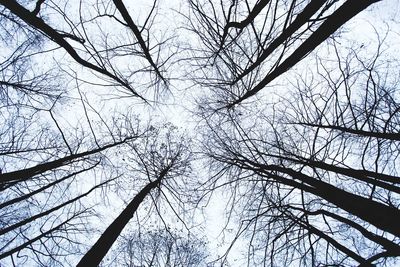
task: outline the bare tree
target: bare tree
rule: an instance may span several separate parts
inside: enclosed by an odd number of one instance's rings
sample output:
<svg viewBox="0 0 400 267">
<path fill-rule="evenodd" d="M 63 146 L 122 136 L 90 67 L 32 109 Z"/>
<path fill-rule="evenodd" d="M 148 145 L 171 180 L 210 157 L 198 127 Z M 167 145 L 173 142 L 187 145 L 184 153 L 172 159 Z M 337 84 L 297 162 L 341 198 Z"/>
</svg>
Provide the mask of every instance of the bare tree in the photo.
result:
<svg viewBox="0 0 400 267">
<path fill-rule="evenodd" d="M 238 235 L 246 234 L 250 241 L 249 260 L 277 265 L 279 260 L 284 266 L 292 262 L 302 265 L 352 265 L 393 264 L 389 259 L 400 255 L 399 232 L 400 215 L 398 197 L 399 191 L 399 178 L 396 171 L 398 152 L 396 121 L 398 116 L 397 95 L 392 88 L 397 80 L 387 64 L 382 64 L 381 53 L 379 49 L 373 58 L 364 59 L 353 49 L 345 58 L 336 50 L 335 65 L 330 65 L 318 58 L 318 74 L 308 81 L 300 78 L 295 85 L 297 89 L 294 93 L 289 93 L 271 108 L 271 112 L 254 119 L 251 111 L 246 115 L 233 113 L 217 122 L 209 122 L 211 131 L 210 140 L 206 142 L 209 156 L 213 161 L 220 180 L 210 184 L 211 189 L 216 187 L 213 183 L 231 185 L 236 208 L 240 200 L 243 204 Z"/>
<path fill-rule="evenodd" d="M 76 3 L 79 7 L 78 12 L 67 5 L 63 7 L 49 1 L 38 1 L 35 6 L 30 7 L 29 3 L 20 3 L 16 1 L 1 1 L 3 17 L 24 28 L 30 27 L 35 35 L 44 36 L 58 47 L 62 49 L 80 66 L 93 72 L 94 76 L 103 80 L 109 85 L 115 86 L 118 90 L 122 90 L 128 95 L 136 97 L 146 102 L 149 100 L 137 85 L 133 83 L 135 78 L 140 78 L 142 73 L 149 73 L 149 78 L 145 89 L 152 88 L 154 97 L 158 94 L 157 88 L 168 86 L 168 81 L 162 69 L 170 57 L 169 53 L 160 55 L 160 51 L 165 41 L 155 42 L 149 39 L 150 31 L 157 9 L 156 0 L 147 17 L 140 28 L 135 24 L 123 1 L 116 0 L 108 3 L 99 1 L 94 5 L 80 1 Z M 149 66 L 143 65 L 136 61 L 137 66 L 129 66 L 127 70 L 118 66 L 118 61 L 127 55 L 145 58 Z M 111 38 L 111 32 L 107 29 L 110 22 L 114 25 L 112 31 L 123 31 L 127 33 L 125 40 L 117 37 Z M 100 41 L 98 35 L 92 33 L 97 30 L 100 35 Z M 55 19 L 59 26 L 53 26 Z M 48 21 L 48 16 L 54 21 Z M 91 80 L 87 82 L 94 84 Z M 165 60 L 161 59 L 165 56 Z"/>
<path fill-rule="evenodd" d="M 88 252 L 84 256 L 80 261 L 77 266 L 98 266 L 121 233 L 146 197 L 154 190 L 168 184 L 168 180 L 179 179 L 179 176 L 187 175 L 190 170 L 190 165 L 191 152 L 187 144 L 178 137 L 173 136 L 173 133 L 169 132 L 170 128 L 168 125 L 164 140 L 157 133 L 153 140 L 148 141 L 142 146 L 138 145 L 131 148 L 137 153 L 137 161 L 148 181 L 147 183 L 128 204 L 120 214 L 107 228 Z"/>
<path fill-rule="evenodd" d="M 298 63 L 348 21 L 369 6 L 379 1 L 339 1 L 308 1 L 234 1 L 226 2 L 200 1 L 189 1 L 191 14 L 188 18 L 189 28 L 200 43 L 200 47 L 195 47 L 193 57 L 193 64 L 195 69 L 201 68 L 202 72 L 196 72 L 192 77 L 201 85 L 208 87 L 211 91 L 211 96 L 205 97 L 205 102 L 209 103 L 207 109 L 229 109 L 250 98 L 272 83 L 276 79 Z"/>
<path fill-rule="evenodd" d="M 145 230 L 139 232 L 132 230 L 122 236 L 114 252 L 111 257 L 109 266 L 117 265 L 134 267 L 135 266 L 208 266 L 206 260 L 208 252 L 206 246 L 206 242 L 192 235 L 184 236 L 182 231 L 175 230 L 168 228 L 164 229 Z"/>
<path fill-rule="evenodd" d="M 83 241 L 90 231 L 88 224 L 96 214 L 93 206 L 100 202 L 92 195 L 103 193 L 124 180 L 121 159 L 115 159 L 118 152 L 140 139 L 144 142 L 153 127 L 140 123 L 132 113 L 103 112 L 101 107 L 93 105 L 96 101 L 88 101 L 85 86 L 101 88 L 116 87 L 115 94 L 135 96 L 146 102 L 158 97 L 159 89 L 168 87 L 168 80 L 163 69 L 170 55 L 163 50 L 162 56 L 158 54 L 164 41 L 160 39 L 149 40 L 150 30 L 157 12 L 157 2 L 153 4 L 144 20 L 138 27 L 122 1 L 111 2 L 112 6 L 98 2 L 96 6 L 83 2 L 78 3 L 79 10 L 46 1 L 38 1 L 33 5 L 27 1 L 1 1 L 0 6 L 2 62 L 0 84 L 1 88 L 0 113 L 2 118 L 0 151 L 1 229 L 1 256 L 3 262 L 15 265 L 36 263 L 47 266 L 66 265 L 70 257 L 80 253 Z M 121 39 L 117 36 L 113 39 L 106 29 L 107 20 L 115 21 L 119 31 L 128 34 L 129 38 Z M 75 103 L 80 103 L 73 108 L 83 110 L 76 118 L 68 118 L 68 107 Z M 119 60 L 128 55 L 138 60 L 121 68 Z M 85 13 L 89 5 L 96 13 Z M 144 97 L 145 91 L 150 88 L 154 91 Z M 82 74 L 77 65 L 89 71 Z M 138 77 L 142 83 L 131 84 Z M 65 51 L 71 59 L 65 60 Z M 94 29 L 101 29 L 98 36 Z M 145 57 L 146 63 L 139 59 Z"/>
<path fill-rule="evenodd" d="M 227 207 L 228 223 L 233 223 L 234 213 L 239 219 L 235 242 L 248 242 L 247 266 L 296 264 L 306 266 L 392 264 L 400 255 L 398 150 L 399 134 L 398 75 L 390 70 L 399 66 L 382 64 L 382 40 L 374 57 L 362 57 L 358 46 L 344 57 L 340 37 L 348 22 L 380 0 L 252 0 L 213 1 L 209 0 L 187 0 L 175 10 L 169 19 L 158 0 L 135 3 L 120 0 L 32 1 L 0 0 L 0 211 L 0 258 L 5 265 L 23 265 L 60 266 L 77 264 L 83 266 L 99 265 L 129 224 L 136 230 L 150 217 L 166 227 L 173 218 L 189 231 L 194 212 L 203 209 L 200 205 L 190 206 L 221 188 L 231 192 Z M 157 232 L 157 236 L 147 232 L 149 243 L 143 242 L 140 235 L 129 236 L 129 244 L 136 244 L 143 261 L 130 260 L 129 264 L 168 265 L 188 266 L 203 263 L 200 254 L 178 235 Z M 170 123 L 150 118 L 163 112 L 165 91 L 175 97 L 174 104 L 186 106 L 197 115 L 198 128 L 188 123 L 189 133 L 179 133 Z M 283 90 L 269 99 L 257 101 L 279 81 L 292 81 L 293 90 Z M 314 64 L 311 77 L 290 71 L 305 62 Z M 332 57 L 319 55 L 314 63 L 309 55 L 318 49 L 329 52 Z M 110 225 L 101 220 L 102 211 L 109 211 Z M 154 242 L 163 242 L 162 262 Z M 195 103 L 185 94 L 195 87 Z M 226 265 L 233 243 L 221 260 Z M 195 146 L 187 136 L 194 136 L 201 145 Z M 205 162 L 211 174 L 202 169 L 199 162 Z M 230 236 L 227 226 L 223 233 Z"/>
<path fill-rule="evenodd" d="M 1 174 L 2 183 L 1 210 L 2 217 L 0 234 L 2 242 L 2 249 L 1 259 L 17 253 L 27 257 L 34 256 L 39 261 L 43 261 L 43 255 L 57 260 L 56 262 L 61 263 L 57 257 L 79 254 L 79 245 L 83 235 L 88 234 L 87 221 L 95 214 L 91 208 L 91 201 L 82 201 L 97 192 L 116 184 L 123 174 L 108 157 L 114 152 L 131 142 L 141 138 L 137 136 L 118 140 L 110 144 L 106 144 L 88 151 L 79 152 L 60 158 L 53 159 L 54 154 L 33 166 Z M 31 152 L 27 151 L 15 151 L 3 156 L 12 156 L 17 159 L 25 154 L 34 156 L 35 151 Z M 68 223 L 55 227 L 57 223 L 68 218 Z M 79 144 L 74 150 L 85 145 Z M 63 227 L 68 224 L 70 228 Z M 28 248 L 32 252 L 26 252 Z M 56 252 L 57 246 L 60 251 Z"/>
</svg>

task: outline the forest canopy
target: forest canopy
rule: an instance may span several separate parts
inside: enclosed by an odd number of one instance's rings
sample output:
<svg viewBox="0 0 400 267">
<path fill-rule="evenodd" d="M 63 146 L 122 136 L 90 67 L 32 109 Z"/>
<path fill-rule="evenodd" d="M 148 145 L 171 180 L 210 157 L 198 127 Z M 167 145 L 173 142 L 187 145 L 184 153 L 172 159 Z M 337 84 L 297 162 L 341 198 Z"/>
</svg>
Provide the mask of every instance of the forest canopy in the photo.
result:
<svg viewBox="0 0 400 267">
<path fill-rule="evenodd" d="M 239 0 L 127 1 L 117 0 L 29 1 L 0 0 L 0 266 L 377 266 L 395 266 L 400 260 L 400 175 L 398 169 L 400 150 L 400 67 L 399 54 L 400 4 L 394 0 Z"/>
</svg>

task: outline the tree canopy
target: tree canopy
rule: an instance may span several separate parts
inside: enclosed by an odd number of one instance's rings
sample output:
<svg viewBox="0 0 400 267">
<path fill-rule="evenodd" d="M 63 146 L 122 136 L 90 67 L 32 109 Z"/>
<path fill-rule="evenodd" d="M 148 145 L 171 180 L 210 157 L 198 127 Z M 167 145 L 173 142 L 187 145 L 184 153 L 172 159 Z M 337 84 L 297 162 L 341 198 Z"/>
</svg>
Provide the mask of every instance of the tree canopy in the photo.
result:
<svg viewBox="0 0 400 267">
<path fill-rule="evenodd" d="M 362 0 L 230 0 L 138 1 L 106 0 L 52 1 L 0 0 L 0 266 L 394 266 L 400 259 L 400 175 L 398 171 L 400 138 L 399 50 L 400 6 L 397 1 Z"/>
</svg>

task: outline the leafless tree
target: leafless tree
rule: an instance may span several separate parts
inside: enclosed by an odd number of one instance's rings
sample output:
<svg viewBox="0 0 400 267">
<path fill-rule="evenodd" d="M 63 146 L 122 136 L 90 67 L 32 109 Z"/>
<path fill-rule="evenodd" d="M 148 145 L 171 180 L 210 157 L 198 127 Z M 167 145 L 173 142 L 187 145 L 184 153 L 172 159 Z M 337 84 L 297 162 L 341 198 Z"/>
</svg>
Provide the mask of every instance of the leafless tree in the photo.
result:
<svg viewBox="0 0 400 267">
<path fill-rule="evenodd" d="M 209 121 L 210 135 L 207 143 L 208 153 L 219 175 L 217 180 L 209 181 L 210 191 L 217 186 L 229 185 L 232 189 L 232 205 L 239 206 L 238 202 L 243 204 L 238 235 L 247 235 L 250 244 L 248 254 L 250 259 L 258 264 L 283 265 L 293 264 L 317 266 L 322 265 L 354 265 L 367 266 L 375 264 L 393 264 L 390 258 L 400 256 L 399 235 L 400 212 L 398 198 L 400 191 L 397 171 L 398 157 L 397 100 L 398 96 L 394 88 L 398 80 L 398 74 L 392 72 L 393 65 L 384 62 L 385 56 L 381 55 L 381 43 L 377 53 L 371 58 L 361 58 L 360 51 L 352 50 L 344 57 L 334 44 L 333 49 L 336 53 L 335 63 L 331 65 L 318 57 L 317 75 L 311 75 L 309 80 L 299 77 L 294 85 L 296 90 L 286 94 L 266 112 L 255 119 L 252 113 L 243 114 L 229 113 L 229 120 L 225 116 L 216 122 Z"/>
<path fill-rule="evenodd" d="M 193 59 L 194 70 L 201 69 L 192 76 L 197 83 L 211 90 L 210 94 L 203 100 L 208 104 L 206 109 L 217 110 L 231 108 L 250 98 L 268 86 L 276 79 L 293 67 L 335 32 L 349 20 L 372 4 L 379 1 L 273 1 L 268 0 L 252 1 L 225 1 L 221 2 L 194 0 L 189 2 L 191 13 L 188 17 L 189 30 L 194 33 L 200 45 L 194 48 Z"/>
<path fill-rule="evenodd" d="M 247 265 L 353 266 L 390 265 L 400 256 L 399 176 L 397 170 L 399 151 L 399 97 L 397 92 L 398 74 L 390 71 L 399 67 L 391 61 L 385 65 L 382 39 L 378 39 L 378 50 L 372 57 L 363 55 L 361 46 L 344 53 L 346 40 L 341 43 L 342 31 L 353 18 L 380 0 L 235 0 L 229 1 L 187 0 L 172 12 L 181 25 L 173 29 L 158 0 L 140 3 L 119 0 L 33 1 L 0 0 L 0 257 L 6 266 L 25 265 L 57 266 L 70 265 L 89 266 L 101 264 L 105 256 L 129 224 L 135 229 L 144 223 L 144 218 L 152 218 L 165 227 L 172 217 L 190 232 L 187 222 L 193 220 L 188 206 L 212 195 L 219 189 L 231 192 L 227 207 L 228 225 L 238 214 L 238 230 L 233 243 L 221 260 L 224 265 L 235 242 L 248 242 Z M 166 261 L 157 264 L 185 266 L 195 265 L 200 256 L 195 249 L 183 255 L 178 249 L 189 249 L 178 235 L 159 233 L 156 237 L 149 232 L 149 249 L 138 234 L 129 237 L 129 244 L 137 244 L 149 266 L 158 258 L 153 242 L 164 242 Z M 166 91 L 197 116 L 198 128 L 190 124 L 191 134 L 182 133 L 170 124 L 149 119 L 163 107 Z M 304 63 L 312 63 L 311 76 L 292 70 Z M 101 220 L 104 209 L 112 215 L 109 225 Z M 195 87 L 195 104 L 186 94 Z M 205 162 L 211 173 L 199 168 L 200 162 Z M 273 86 L 284 80 L 285 90 Z M 317 50 L 321 52 L 314 61 L 311 56 Z M 186 135 L 198 138 L 194 143 Z M 134 260 L 128 264 L 145 264 Z M 199 171 L 193 175 L 192 165 Z M 223 232 L 229 236 L 228 226 Z"/>
<path fill-rule="evenodd" d="M 185 237 L 181 231 L 175 230 L 168 228 L 161 229 L 147 230 L 140 232 L 133 232 L 129 231 L 126 235 L 122 235 L 115 251 L 111 257 L 109 266 L 117 265 L 134 267 L 135 266 L 208 266 L 206 261 L 207 255 L 207 249 L 205 241 L 199 239 L 193 235 Z"/>
<path fill-rule="evenodd" d="M 0 185 L 1 195 L 1 256 L 5 264 L 30 264 L 34 261 L 44 266 L 68 264 L 69 256 L 79 254 L 84 238 L 90 231 L 88 224 L 95 214 L 94 203 L 85 200 L 124 182 L 123 158 L 135 153 L 129 151 L 119 159 L 118 151 L 123 151 L 125 146 L 134 146 L 133 142 L 144 142 L 154 130 L 153 126 L 138 121 L 137 117 L 130 112 L 103 112 L 99 106 L 92 105 L 97 101 L 89 101 L 85 86 L 99 88 L 115 87 L 114 95 L 136 97 L 147 103 L 157 99 L 161 89 L 167 89 L 169 83 L 164 70 L 169 59 L 168 49 L 161 49 L 165 40 L 158 39 L 150 31 L 157 11 L 157 1 L 152 5 L 147 16 L 139 26 L 122 1 L 98 2 L 94 5 L 81 1 L 72 6 L 43 1 L 32 3 L 28 1 L 1 1 L 0 6 L 2 60 L 0 86 L 2 127 L 0 131 L 1 141 L 0 147 L 1 159 Z M 82 110 L 75 120 L 68 118 L 68 107 L 77 102 L 76 108 Z M 121 60 L 129 55 L 136 60 L 121 66 Z M 113 28 L 105 27 L 113 20 Z M 117 31 L 128 38 L 121 38 Z M 132 83 L 139 78 L 141 83 Z M 65 61 L 65 53 L 70 57 Z"/>
<path fill-rule="evenodd" d="M 2 242 L 2 251 L 1 258 L 16 255 L 23 258 L 36 257 L 38 262 L 44 261 L 43 255 L 55 260 L 55 262 L 46 264 L 61 264 L 60 257 L 78 254 L 80 241 L 89 231 L 87 225 L 89 218 L 95 215 L 91 202 L 83 201 L 96 192 L 101 192 L 110 187 L 117 184 L 123 175 L 123 171 L 118 169 L 119 165 L 116 161 L 111 161 L 109 157 L 130 143 L 146 137 L 146 133 L 150 131 L 143 126 L 142 133 L 131 132 L 133 136 L 127 136 L 122 139 L 106 144 L 101 144 L 97 147 L 85 149 L 88 145 L 83 141 L 71 147 L 73 153 L 62 156 L 56 155 L 63 150 L 47 148 L 47 157 L 37 158 L 36 163 L 31 159 L 24 159 L 24 155 L 35 157 L 35 148 L 30 151 L 15 151 L 8 153 L 4 153 L 3 157 L 10 157 L 22 161 L 20 165 L 25 167 L 12 171 L 1 173 L 2 194 L 0 207 L 2 216 L 0 234 Z M 64 220 L 65 224 L 57 224 Z M 71 227 L 64 228 L 66 224 Z"/>
<path fill-rule="evenodd" d="M 168 185 L 176 183 L 168 180 L 176 180 L 183 176 L 188 175 L 190 171 L 190 166 L 191 152 L 186 141 L 179 137 L 174 136 L 173 127 L 167 125 L 165 134 L 162 130 L 149 140 L 144 142 L 144 145 L 137 144 L 131 147 L 137 153 L 136 158 L 132 158 L 140 167 L 138 174 L 143 173 L 148 181 L 146 184 L 129 203 L 120 214 L 107 228 L 88 252 L 84 256 L 80 261 L 77 266 L 98 266 L 121 233 L 146 197 L 150 195 L 152 191 L 164 187 L 168 190 Z"/>
<path fill-rule="evenodd" d="M 27 31 L 34 32 L 31 34 L 40 39 L 47 38 L 55 49 L 61 49 L 69 55 L 71 59 L 83 68 L 92 72 L 91 78 L 105 81 L 107 86 L 112 86 L 130 96 L 134 96 L 146 102 L 153 100 L 144 92 L 148 89 L 153 89 L 152 95 L 158 97 L 158 88 L 167 88 L 168 80 L 163 69 L 171 56 L 163 47 L 165 40 L 159 41 L 150 37 L 151 29 L 157 10 L 157 0 L 152 6 L 148 15 L 139 27 L 134 21 L 125 4 L 119 0 L 114 1 L 96 1 L 92 4 L 82 1 L 78 1 L 73 4 L 78 10 L 68 4 L 62 5 L 47 1 L 38 1 L 33 5 L 27 1 L 20 3 L 16 1 L 1 1 L 3 19 L 8 20 Z M 144 58 L 148 64 L 142 64 L 140 60 L 135 61 L 136 66 L 132 64 L 120 66 L 121 59 L 127 56 Z M 135 79 L 142 79 L 142 85 L 134 83 Z M 118 37 L 117 32 L 125 34 L 125 38 Z M 93 85 L 99 82 L 87 81 Z M 146 79 L 142 74 L 149 74 Z"/>
</svg>

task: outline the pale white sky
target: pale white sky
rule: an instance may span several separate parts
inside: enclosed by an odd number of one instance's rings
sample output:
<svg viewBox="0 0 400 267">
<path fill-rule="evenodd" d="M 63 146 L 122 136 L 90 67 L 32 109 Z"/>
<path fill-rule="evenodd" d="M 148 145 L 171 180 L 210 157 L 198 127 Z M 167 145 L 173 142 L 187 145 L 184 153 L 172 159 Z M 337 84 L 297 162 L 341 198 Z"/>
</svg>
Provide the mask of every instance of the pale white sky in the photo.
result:
<svg viewBox="0 0 400 267">
<path fill-rule="evenodd" d="M 98 102 L 99 97 L 92 93 L 93 85 L 82 85 L 82 90 L 87 92 L 87 96 L 93 105 L 100 110 L 103 106 L 105 113 L 114 108 L 121 111 L 134 110 L 134 112 L 141 115 L 143 120 L 152 120 L 158 122 L 164 122 L 168 121 L 189 132 L 195 131 L 198 119 L 192 116 L 191 112 L 194 106 L 193 97 L 200 91 L 191 92 L 185 89 L 192 84 L 184 80 L 171 80 L 171 94 L 167 93 L 160 101 L 166 103 L 149 107 L 145 105 L 136 103 L 130 103 L 131 99 L 119 99 L 102 102 Z M 388 35 L 388 43 L 394 44 L 387 48 L 394 51 L 392 53 L 399 53 L 400 41 L 400 3 L 396 0 L 385 0 L 373 5 L 369 10 L 365 11 L 345 26 L 351 30 L 343 35 L 344 39 L 353 40 L 358 43 L 373 47 L 377 39 L 372 25 L 378 30 L 383 30 L 388 26 L 391 31 Z M 204 232 L 210 242 L 210 251 L 214 256 L 223 254 L 229 244 L 227 243 L 237 231 L 232 227 L 232 232 L 225 232 L 225 244 L 221 245 L 222 238 L 221 233 L 225 225 L 224 218 L 226 211 L 225 206 L 226 194 L 217 191 L 205 211 L 205 217 L 199 217 L 198 221 L 203 221 Z M 158 30 L 153 33 L 155 38 L 164 38 L 171 28 L 176 29 L 184 19 L 177 14 L 176 10 L 184 10 L 179 0 L 172 1 L 162 0 L 159 3 L 159 12 L 161 16 L 157 17 L 154 28 Z M 81 104 L 77 101 L 68 107 L 60 106 L 58 117 L 66 129 L 81 119 L 82 109 Z M 132 16 L 138 18 L 138 21 L 142 21 L 147 12 L 143 12 L 151 7 L 148 0 L 126 2 L 133 12 Z M 231 266 L 236 267 L 243 266 L 241 253 L 248 248 L 238 241 L 232 250 L 228 258 Z M 185 64 L 178 64 L 166 72 L 172 77 L 181 79 Z M 178 42 L 188 42 L 187 37 L 182 35 L 182 29 L 177 29 L 173 34 Z M 104 216 L 110 221 L 116 214 L 110 214 L 110 207 L 105 207 Z M 207 170 L 200 167 L 198 177 L 207 177 Z M 93 76 L 85 73 L 81 76 L 93 81 Z M 113 206 L 120 206 L 121 202 L 115 199 Z M 188 90 L 201 90 L 201 88 L 195 87 Z M 78 67 L 75 71 L 81 74 Z M 302 64 L 308 64 L 306 59 Z M 98 223 L 104 225 L 104 220 Z M 127 200 L 134 196 L 127 196 Z M 259 95 L 270 93 L 263 92 Z M 171 52 L 176 48 L 172 47 Z M 64 56 L 56 53 L 55 55 Z M 92 113 L 93 118 L 96 116 Z"/>
</svg>

